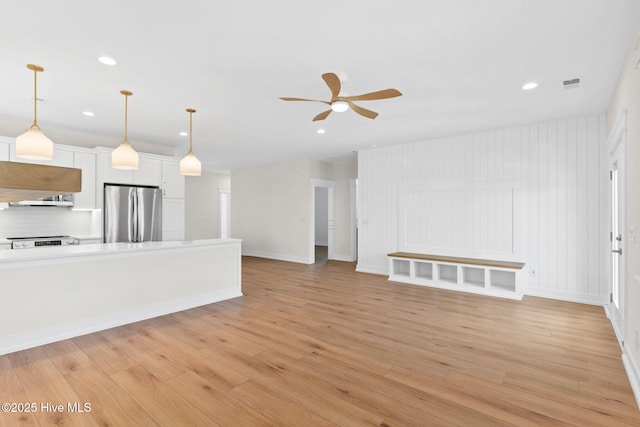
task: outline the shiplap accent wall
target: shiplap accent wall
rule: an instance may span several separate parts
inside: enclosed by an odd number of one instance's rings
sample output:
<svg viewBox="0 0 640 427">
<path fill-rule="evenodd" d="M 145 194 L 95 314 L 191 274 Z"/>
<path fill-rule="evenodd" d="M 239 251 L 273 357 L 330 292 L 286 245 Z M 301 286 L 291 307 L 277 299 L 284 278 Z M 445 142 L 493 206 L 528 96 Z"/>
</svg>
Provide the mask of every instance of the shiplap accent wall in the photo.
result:
<svg viewBox="0 0 640 427">
<path fill-rule="evenodd" d="M 399 200 L 399 237 L 398 250 L 405 252 L 413 252 L 464 257 L 477 257 L 482 256 L 520 262 L 521 256 L 516 250 L 517 246 L 515 240 L 522 228 L 522 211 L 517 202 L 520 195 L 516 193 L 516 183 L 484 183 L 467 183 L 450 186 L 420 187 L 401 189 Z"/>
<path fill-rule="evenodd" d="M 444 189 L 489 187 L 507 183 L 521 191 L 521 215 L 513 221 L 522 221 L 521 233 L 513 235 L 514 255 L 527 264 L 523 275 L 526 294 L 593 303 L 603 303 L 608 295 L 606 261 L 608 254 L 606 142 L 606 124 L 604 115 L 593 115 L 509 128 L 361 151 L 358 164 L 359 190 L 358 271 L 387 274 L 387 253 L 400 250 L 403 246 L 401 227 L 401 195 L 408 188 Z M 457 215 L 458 230 L 471 230 L 483 224 L 472 223 L 473 215 Z M 490 259 L 496 255 L 488 251 L 484 254 Z M 473 252 L 477 257 L 483 254 L 481 250 Z"/>
</svg>

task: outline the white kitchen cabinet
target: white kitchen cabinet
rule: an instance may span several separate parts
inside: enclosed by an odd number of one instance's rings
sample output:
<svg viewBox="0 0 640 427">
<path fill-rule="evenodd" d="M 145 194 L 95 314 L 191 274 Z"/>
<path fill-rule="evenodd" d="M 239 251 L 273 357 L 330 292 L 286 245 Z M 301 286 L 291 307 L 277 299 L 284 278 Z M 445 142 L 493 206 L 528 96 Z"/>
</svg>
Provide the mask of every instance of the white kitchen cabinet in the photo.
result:
<svg viewBox="0 0 640 427">
<path fill-rule="evenodd" d="M 139 169 L 134 171 L 133 176 L 133 183 L 136 185 L 155 186 L 159 187 L 161 185 L 162 177 L 162 164 L 161 160 L 150 156 L 145 156 L 144 154 L 140 154 L 139 161 Z"/>
<path fill-rule="evenodd" d="M 9 161 L 9 157 L 10 145 L 14 140 L 14 138 L 2 137 L 0 137 L 0 161 Z"/>
<path fill-rule="evenodd" d="M 132 170 L 117 169 L 112 167 L 111 162 L 111 150 L 101 150 L 97 155 L 97 165 L 99 186 L 102 187 L 103 183 L 133 184 L 133 175 L 134 171 Z"/>
<path fill-rule="evenodd" d="M 38 164 L 52 166 L 67 167 L 72 168 L 74 163 L 74 151 L 70 149 L 66 146 L 62 147 L 54 143 L 53 160 L 35 160 L 19 158 L 16 156 L 15 149 L 15 144 L 11 144 L 10 147 L 9 159 L 14 162 Z"/>
<path fill-rule="evenodd" d="M 163 198 L 179 198 L 183 199 L 185 196 L 185 177 L 179 173 L 179 161 L 176 159 L 170 159 L 168 160 L 162 160 L 162 182 Z"/>
<path fill-rule="evenodd" d="M 82 191 L 74 194 L 74 209 L 96 209 L 96 155 L 92 153 L 78 152 L 74 153 L 74 162 L 73 167 L 82 170 Z"/>
<path fill-rule="evenodd" d="M 109 183 L 152 186 L 160 187 L 162 180 L 162 162 L 157 156 L 151 155 L 140 154 L 139 161 L 139 168 L 136 170 L 126 170 L 113 168 L 111 164 L 111 149 L 106 149 L 100 148 L 98 152 L 98 180 L 100 184 L 105 183 Z"/>
<path fill-rule="evenodd" d="M 184 199 L 174 198 L 175 199 L 163 198 L 162 207 L 162 228 L 163 240 L 168 241 L 172 240 L 177 241 L 184 240 L 185 230 L 185 206 Z"/>
</svg>

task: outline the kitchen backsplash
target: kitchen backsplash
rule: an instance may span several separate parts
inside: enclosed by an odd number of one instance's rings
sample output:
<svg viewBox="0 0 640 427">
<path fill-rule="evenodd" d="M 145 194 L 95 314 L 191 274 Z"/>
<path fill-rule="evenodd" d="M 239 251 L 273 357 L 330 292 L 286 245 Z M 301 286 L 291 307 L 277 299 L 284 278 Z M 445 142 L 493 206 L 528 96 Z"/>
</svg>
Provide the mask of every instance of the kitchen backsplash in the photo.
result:
<svg viewBox="0 0 640 427">
<path fill-rule="evenodd" d="M 101 236 L 100 228 L 101 210 L 75 211 L 67 208 L 51 207 L 10 207 L 0 211 L 0 239 L 11 237 L 27 237 L 60 235 L 83 236 Z"/>
</svg>

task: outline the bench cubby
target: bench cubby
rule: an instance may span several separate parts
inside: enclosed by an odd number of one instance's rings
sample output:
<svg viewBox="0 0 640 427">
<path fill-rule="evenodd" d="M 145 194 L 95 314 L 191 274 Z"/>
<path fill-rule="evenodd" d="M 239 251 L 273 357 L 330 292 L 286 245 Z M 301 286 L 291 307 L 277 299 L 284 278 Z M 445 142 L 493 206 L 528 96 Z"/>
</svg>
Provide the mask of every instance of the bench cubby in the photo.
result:
<svg viewBox="0 0 640 427">
<path fill-rule="evenodd" d="M 522 299 L 522 292 L 520 281 L 520 275 L 525 263 L 485 259 L 468 258 L 401 252 L 389 253 L 389 280 L 405 283 L 480 294 L 513 299 Z"/>
</svg>

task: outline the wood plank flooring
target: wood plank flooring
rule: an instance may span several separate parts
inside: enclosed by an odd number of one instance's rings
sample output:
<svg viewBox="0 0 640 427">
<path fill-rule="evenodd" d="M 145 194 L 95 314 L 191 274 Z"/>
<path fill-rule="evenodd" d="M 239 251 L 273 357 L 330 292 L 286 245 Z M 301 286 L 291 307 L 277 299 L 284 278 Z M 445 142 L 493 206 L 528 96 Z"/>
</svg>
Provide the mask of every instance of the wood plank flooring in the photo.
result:
<svg viewBox="0 0 640 427">
<path fill-rule="evenodd" d="M 34 412 L 0 413 L 0 426 L 150 426 L 431 426 L 450 425 L 487 426 L 517 425 L 640 426 L 640 415 L 621 362 L 619 346 L 602 308 L 529 297 L 514 301 L 387 282 L 386 277 L 356 273 L 354 264 L 329 261 L 311 266 L 254 258 L 243 258 L 243 297 L 0 357 L 0 401 L 37 404 Z M 69 412 L 69 404 L 90 404 L 90 412 Z M 63 404 L 63 411 L 51 410 Z"/>
</svg>

